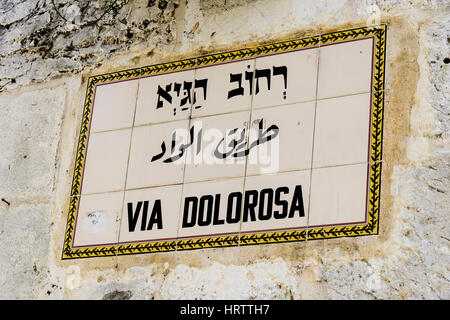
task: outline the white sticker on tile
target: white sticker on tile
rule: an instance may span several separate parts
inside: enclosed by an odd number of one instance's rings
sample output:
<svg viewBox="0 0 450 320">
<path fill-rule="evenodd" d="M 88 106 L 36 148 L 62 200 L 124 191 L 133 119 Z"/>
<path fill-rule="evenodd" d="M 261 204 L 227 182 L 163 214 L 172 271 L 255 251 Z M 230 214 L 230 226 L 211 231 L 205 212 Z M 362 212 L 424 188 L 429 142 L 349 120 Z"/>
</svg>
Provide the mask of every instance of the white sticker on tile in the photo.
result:
<svg viewBox="0 0 450 320">
<path fill-rule="evenodd" d="M 73 246 L 107 245 L 113 244 L 118 242 L 120 218 L 120 214 L 122 209 L 123 197 L 123 192 L 106 193 L 89 195 L 82 195 L 79 200 L 79 209 L 77 215 L 77 222 Z"/>
</svg>

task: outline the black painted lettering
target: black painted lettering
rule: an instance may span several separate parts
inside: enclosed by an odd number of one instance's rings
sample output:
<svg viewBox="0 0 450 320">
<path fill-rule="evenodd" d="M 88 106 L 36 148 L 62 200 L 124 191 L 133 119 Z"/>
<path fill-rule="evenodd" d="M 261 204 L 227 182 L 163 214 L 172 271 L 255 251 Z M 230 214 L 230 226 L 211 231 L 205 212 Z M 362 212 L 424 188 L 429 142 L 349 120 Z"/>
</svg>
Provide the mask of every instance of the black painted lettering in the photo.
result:
<svg viewBox="0 0 450 320">
<path fill-rule="evenodd" d="M 238 84 L 238 87 L 233 89 L 228 92 L 228 99 L 238 95 L 244 95 L 244 89 L 242 86 L 242 75 L 241 73 L 235 74 L 230 73 L 230 83 L 235 82 L 239 83 Z"/>
<path fill-rule="evenodd" d="M 144 201 L 144 205 L 142 214 L 141 223 L 141 231 L 145 231 L 146 229 L 147 216 L 148 210 L 149 201 Z"/>
<path fill-rule="evenodd" d="M 159 199 L 155 201 L 150 218 L 147 228 L 147 230 L 152 230 L 154 224 L 158 225 L 157 226 L 157 229 L 163 229 L 162 216 L 161 200 L 159 200 Z"/>
<path fill-rule="evenodd" d="M 236 223 L 240 221 L 242 202 L 242 193 L 240 192 L 234 192 L 229 195 L 228 199 L 227 208 L 227 212 L 226 219 L 227 223 L 231 224 Z M 233 218 L 233 213 L 235 213 L 235 215 Z M 233 204 L 236 203 L 236 205 Z"/>
<path fill-rule="evenodd" d="M 198 225 L 201 226 L 207 226 L 211 224 L 212 216 L 213 205 L 214 199 L 212 195 L 205 195 L 200 198 L 198 216 Z M 206 208 L 206 213 L 205 210 L 205 206 Z"/>
<path fill-rule="evenodd" d="M 131 203 L 127 203 L 128 215 L 128 224 L 129 232 L 134 232 L 140 212 L 142 205 L 142 201 L 138 202 L 135 210 L 133 214 L 133 204 Z"/>
<path fill-rule="evenodd" d="M 172 97 L 169 92 L 171 91 L 172 85 L 173 84 L 170 84 L 165 86 L 165 90 L 158 85 L 157 93 L 158 95 L 157 107 L 156 108 L 158 109 L 163 107 L 163 101 L 160 99 L 162 98 L 171 104 L 172 102 Z"/>
<path fill-rule="evenodd" d="M 273 190 L 269 188 L 261 190 L 260 195 L 259 207 L 258 216 L 259 220 L 267 220 L 271 219 L 272 215 L 273 194 Z M 267 210 L 265 210 L 265 205 L 266 199 L 267 197 Z"/>
<path fill-rule="evenodd" d="M 288 194 L 289 192 L 289 188 L 287 187 L 280 187 L 276 189 L 275 194 L 275 205 L 278 206 L 282 206 L 282 208 L 281 212 L 277 210 L 274 211 L 274 218 L 277 219 L 282 219 L 287 217 L 288 211 L 288 205 L 289 207 L 288 201 L 280 199 L 281 194 Z"/>
<path fill-rule="evenodd" d="M 186 228 L 195 226 L 196 222 L 197 212 L 198 201 L 197 197 L 186 197 L 185 199 L 183 216 L 182 227 L 182 228 Z M 192 204 L 191 216 L 189 218 L 190 209 L 189 211 L 190 205 L 191 202 Z"/>
<path fill-rule="evenodd" d="M 289 214 L 289 218 L 293 218 L 295 214 L 298 210 L 300 218 L 301 217 L 305 217 L 303 200 L 302 189 L 301 185 L 297 185 L 295 189 L 293 197 Z"/>
<path fill-rule="evenodd" d="M 270 90 L 271 80 L 271 70 L 269 69 L 262 69 L 260 70 L 256 69 L 255 72 L 256 83 L 255 94 L 258 94 L 260 90 L 259 89 L 259 79 L 262 78 L 266 78 L 267 84 L 267 89 Z"/>
<path fill-rule="evenodd" d="M 250 214 L 250 221 L 256 221 L 256 216 L 255 209 L 258 203 L 258 192 L 255 190 L 249 190 L 245 192 L 244 201 L 244 205 L 243 222 L 247 222 Z"/>
<path fill-rule="evenodd" d="M 220 194 L 216 194 L 215 199 L 214 210 L 213 225 L 221 225 L 225 223 L 224 219 L 220 219 L 219 217 L 220 209 L 220 202 L 221 196 Z"/>
</svg>

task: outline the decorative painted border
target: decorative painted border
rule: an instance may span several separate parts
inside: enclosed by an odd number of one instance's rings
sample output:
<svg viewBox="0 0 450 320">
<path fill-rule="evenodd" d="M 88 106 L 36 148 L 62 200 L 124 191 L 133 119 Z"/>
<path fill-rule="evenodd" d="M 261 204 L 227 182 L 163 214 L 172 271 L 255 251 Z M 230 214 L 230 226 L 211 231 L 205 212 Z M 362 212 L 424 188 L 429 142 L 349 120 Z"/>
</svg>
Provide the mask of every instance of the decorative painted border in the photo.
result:
<svg viewBox="0 0 450 320">
<path fill-rule="evenodd" d="M 378 234 L 379 226 L 380 193 L 381 185 L 382 136 L 383 120 L 386 34 L 387 29 L 386 25 L 358 28 L 349 30 L 334 32 L 317 36 L 265 45 L 253 48 L 249 48 L 188 59 L 94 76 L 88 79 L 84 108 L 75 162 L 68 216 L 62 255 L 62 259 L 108 256 L 195 249 L 221 247 L 275 243 L 372 235 Z M 249 58 L 281 52 L 313 47 L 368 37 L 374 38 L 375 44 L 372 86 L 372 120 L 371 127 L 367 213 L 368 211 L 367 223 L 354 225 L 272 232 L 190 239 L 183 239 L 170 241 L 96 246 L 81 248 L 72 248 L 78 205 L 91 120 L 94 94 L 96 85 L 122 80 L 140 78 L 154 74 L 170 72 L 218 63 Z"/>
</svg>

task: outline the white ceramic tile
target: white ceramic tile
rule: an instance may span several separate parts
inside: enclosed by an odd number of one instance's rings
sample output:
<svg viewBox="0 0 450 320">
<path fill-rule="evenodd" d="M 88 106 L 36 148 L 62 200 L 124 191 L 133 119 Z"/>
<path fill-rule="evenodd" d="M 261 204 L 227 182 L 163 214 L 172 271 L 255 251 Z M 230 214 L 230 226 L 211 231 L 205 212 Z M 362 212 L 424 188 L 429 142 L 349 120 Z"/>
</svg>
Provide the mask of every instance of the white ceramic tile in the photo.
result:
<svg viewBox="0 0 450 320">
<path fill-rule="evenodd" d="M 179 71 L 167 74 L 155 75 L 138 80 L 140 81 L 136 110 L 135 125 L 150 124 L 184 119 L 188 119 L 191 111 L 191 104 L 193 100 L 194 74 L 194 70 L 188 70 L 184 71 Z M 159 90 L 166 93 L 171 102 L 166 99 L 164 94 L 158 95 Z"/>
<path fill-rule="evenodd" d="M 135 127 L 133 131 L 126 187 L 126 189 L 140 188 L 168 184 L 182 183 L 186 153 L 186 151 L 180 152 L 181 145 L 186 144 L 188 139 L 188 128 L 189 120 L 183 120 L 172 122 L 152 125 L 139 127 Z M 175 138 L 175 144 L 172 152 L 172 138 Z"/>
<path fill-rule="evenodd" d="M 309 191 L 310 179 L 310 170 L 298 171 L 249 177 L 246 177 L 245 186 L 245 194 L 243 198 L 243 211 L 241 232 L 253 232 L 295 229 L 306 227 L 307 223 Z"/>
<path fill-rule="evenodd" d="M 269 56 L 256 58 L 255 77 L 255 91 L 253 99 L 253 108 L 256 108 L 297 102 L 314 100 L 316 95 L 317 72 L 318 48 L 306 49 L 293 52 L 276 54 Z M 268 89 L 268 78 L 270 81 L 270 90 Z"/>
<path fill-rule="evenodd" d="M 130 141 L 131 129 L 118 130 L 91 134 L 90 135 L 87 147 L 87 152 L 82 183 L 82 194 L 97 193 L 122 190 L 124 189 L 127 163 Z"/>
<path fill-rule="evenodd" d="M 314 142 L 313 167 L 319 167 L 364 162 L 368 159 L 369 138 L 370 100 L 370 93 L 322 100 L 317 101 L 315 132 Z"/>
<path fill-rule="evenodd" d="M 207 80 L 207 87 L 206 100 L 204 100 L 203 89 L 200 88 L 196 89 L 196 102 L 193 106 L 192 116 L 200 116 L 211 115 L 251 109 L 251 93 L 250 89 L 252 85 L 252 80 L 251 75 L 254 70 L 254 59 L 240 61 L 230 62 L 197 68 L 195 77 L 196 81 Z"/>
<path fill-rule="evenodd" d="M 320 48 L 319 63 L 318 94 L 318 99 L 367 92 L 371 91 L 371 85 L 373 46 L 372 38 L 328 45 L 326 45 Z"/>
<path fill-rule="evenodd" d="M 244 176 L 245 172 L 245 156 L 239 157 L 233 157 L 233 153 L 239 153 L 245 149 L 250 115 L 250 111 L 245 111 L 223 115 L 206 117 L 191 120 L 191 126 L 195 127 L 198 133 L 201 127 L 202 136 L 202 145 L 201 152 L 197 153 L 194 148 L 189 149 L 191 152 L 186 159 L 186 165 L 185 182 L 208 180 L 219 178 Z M 215 155 L 216 150 L 226 158 L 220 159 Z M 233 139 L 238 141 L 236 148 L 232 146 Z M 195 138 L 199 135 L 194 134 Z M 234 133 L 231 131 L 237 129 Z"/>
<path fill-rule="evenodd" d="M 91 128 L 91 132 L 95 132 L 125 128 L 130 128 L 133 124 L 133 119 L 135 110 L 137 89 L 138 85 L 138 80 L 130 80 L 114 83 L 110 83 L 96 86 L 93 107 L 92 121 Z"/>
<path fill-rule="evenodd" d="M 194 237 L 213 236 L 221 234 L 238 233 L 240 226 L 240 216 L 239 201 L 242 201 L 242 195 L 244 178 L 238 178 L 196 183 L 189 183 L 184 185 L 178 236 L 179 238 L 190 237 Z"/>
<path fill-rule="evenodd" d="M 301 103 L 253 110 L 249 140 L 249 145 L 255 144 L 257 146 L 250 150 L 247 162 L 247 175 L 255 175 L 265 173 L 272 173 L 280 171 L 307 169 L 311 168 L 312 144 L 315 102 Z M 257 143 L 260 134 L 262 142 L 269 137 L 273 137 L 270 141 L 257 145 Z M 259 129 L 262 123 L 262 130 Z"/>
<path fill-rule="evenodd" d="M 106 193 L 90 195 L 83 195 L 80 199 L 76 222 L 74 241 L 74 246 L 104 245 L 117 243 L 120 220 L 120 214 L 122 209 L 123 197 L 123 192 L 113 192 L 111 193 Z"/>
<path fill-rule="evenodd" d="M 182 185 L 173 185 L 175 186 L 158 187 L 128 191 L 126 190 L 121 223 L 120 242 L 153 241 L 172 239 L 177 237 L 178 222 L 181 200 Z"/>
<path fill-rule="evenodd" d="M 312 173 L 310 206 L 309 217 L 309 226 L 322 226 L 339 224 L 364 223 L 366 215 L 367 170 L 368 168 L 367 164 L 357 164 L 335 167 L 313 169 Z"/>
</svg>

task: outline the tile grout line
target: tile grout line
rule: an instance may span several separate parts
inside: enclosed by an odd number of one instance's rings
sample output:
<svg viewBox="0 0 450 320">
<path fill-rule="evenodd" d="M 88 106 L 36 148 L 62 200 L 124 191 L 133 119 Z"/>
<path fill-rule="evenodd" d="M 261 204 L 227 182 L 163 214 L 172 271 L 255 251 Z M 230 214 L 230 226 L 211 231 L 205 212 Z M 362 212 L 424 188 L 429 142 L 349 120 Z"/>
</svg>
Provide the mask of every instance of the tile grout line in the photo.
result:
<svg viewBox="0 0 450 320">
<path fill-rule="evenodd" d="M 125 200 L 126 189 L 128 174 L 129 164 L 131 153 L 132 140 L 133 136 L 134 127 L 136 112 L 138 99 L 139 95 L 140 85 L 140 79 L 137 83 L 136 95 L 135 99 L 134 110 L 133 118 L 130 136 L 130 142 L 129 146 L 127 162 L 126 167 L 126 171 L 124 185 L 122 201 L 122 205 L 120 213 L 120 218 L 118 234 L 117 243 L 118 247 L 120 244 L 120 239 L 122 222 Z M 116 257 L 118 256 L 118 252 L 116 247 Z"/>
<path fill-rule="evenodd" d="M 244 174 L 240 176 L 237 176 L 216 178 L 213 180 L 204 180 L 192 181 L 184 183 L 183 182 L 163 184 L 142 187 L 126 189 L 114 190 L 103 191 L 99 192 L 95 192 L 83 194 L 83 196 L 87 196 L 101 194 L 118 192 L 127 191 L 132 191 L 148 189 L 152 189 L 162 187 L 178 186 L 184 184 L 190 184 L 202 182 L 210 182 L 218 180 L 220 181 L 232 179 L 243 178 Z M 311 170 L 311 168 L 299 168 L 295 169 L 282 170 L 275 172 L 256 174 L 245 175 L 245 177 L 269 176 L 280 173 L 284 173 L 306 171 Z M 369 163 L 366 161 L 357 161 L 359 162 L 354 162 L 339 164 L 329 165 L 325 166 L 313 167 L 313 169 L 319 169 L 336 168 L 356 165 L 360 164 Z M 382 162 L 387 163 L 383 160 L 378 160 L 374 161 L 371 161 L 371 165 Z M 72 198 L 81 197 L 78 195 L 74 195 L 69 197 Z"/>
<path fill-rule="evenodd" d="M 94 195 L 127 191 L 133 191 L 140 190 L 157 188 L 162 187 L 176 186 L 184 184 L 191 184 L 203 182 L 210 182 L 219 180 L 220 181 L 245 177 L 270 176 L 276 174 L 283 173 L 298 172 L 311 170 L 311 168 L 298 168 L 294 169 L 283 170 L 276 172 L 245 175 L 226 177 L 215 178 L 214 180 L 204 180 L 192 181 L 184 183 L 183 182 L 177 183 L 172 183 L 133 188 L 128 189 L 112 190 L 83 194 L 83 196 Z M 312 169 L 321 169 L 342 167 L 347 166 L 351 166 L 361 164 L 368 164 L 368 161 L 360 161 L 356 162 L 347 163 L 313 167 Z M 379 160 L 375 161 L 371 161 L 371 165 L 382 162 L 387 163 L 383 160 Z M 70 198 L 79 197 L 79 195 L 74 195 Z"/>
<path fill-rule="evenodd" d="M 261 110 L 279 107 L 283 107 L 290 106 L 296 104 L 301 104 L 325 100 L 348 97 L 359 95 L 368 94 L 372 94 L 376 92 L 386 92 L 386 90 L 370 90 L 368 91 L 364 91 L 353 93 L 346 94 L 327 97 L 317 99 L 303 100 L 296 101 L 279 105 L 272 105 L 260 107 L 255 108 L 255 110 Z M 210 117 L 219 116 L 248 111 L 252 111 L 252 107 L 248 109 L 243 109 L 232 111 L 226 112 L 222 112 L 218 113 L 192 117 L 192 119 L 200 119 Z M 180 119 L 163 121 L 152 123 L 146 123 L 133 126 L 133 128 L 137 128 L 149 126 L 161 125 L 174 122 L 181 121 L 189 120 L 189 117 L 185 119 Z M 130 129 L 132 127 L 120 127 L 122 128 L 111 129 L 92 132 L 91 134 L 107 133 L 108 132 Z"/>
<path fill-rule="evenodd" d="M 252 92 L 250 103 L 250 109 L 247 136 L 246 145 L 248 148 L 249 142 L 249 138 L 250 134 L 253 111 L 253 103 L 255 88 L 256 77 L 254 76 L 252 80 L 252 86 L 251 84 Z M 245 163 L 243 181 L 242 194 L 245 198 L 245 190 L 247 177 L 248 161 L 248 155 L 249 157 L 248 153 L 245 158 Z M 241 244 L 242 224 L 244 210 L 244 206 L 242 204 L 241 211 L 238 236 L 238 246 L 239 248 Z M 256 65 L 256 61 L 257 57 L 255 57 L 253 61 L 253 71 L 255 75 Z"/>
<path fill-rule="evenodd" d="M 311 199 L 312 181 L 313 166 L 314 158 L 314 152 L 316 128 L 316 121 L 317 111 L 318 99 L 317 101 L 318 95 L 319 78 L 319 74 L 320 68 L 319 70 L 321 47 L 321 35 L 319 35 L 319 42 L 317 58 L 316 77 L 316 82 L 315 101 L 314 114 L 313 127 L 313 131 L 311 153 L 310 178 L 309 180 L 310 186 L 309 184 L 308 201 L 308 212 L 306 230 L 306 237 L 305 241 L 308 241 L 310 218 Z"/>
<path fill-rule="evenodd" d="M 359 95 L 366 94 L 372 94 L 375 92 L 385 92 L 385 90 L 376 90 L 372 91 L 364 91 L 353 93 L 333 96 L 316 99 L 316 98 L 308 100 L 301 100 L 293 102 L 281 104 L 282 105 L 272 105 L 260 107 L 255 108 L 255 110 L 261 110 L 279 107 L 283 107 L 290 106 L 296 104 L 300 104 L 332 99 L 341 98 Z M 252 111 L 252 107 L 248 109 L 243 109 L 232 111 L 198 116 L 190 117 L 193 119 L 200 119 L 210 117 L 219 116 L 248 111 Z M 146 123 L 133 126 L 133 128 L 137 128 L 149 126 L 161 125 L 174 122 L 181 121 L 189 120 L 189 117 L 185 119 L 180 119 L 163 121 L 152 123 Z M 122 128 L 111 129 L 92 132 L 91 134 L 107 133 L 108 132 L 130 129 L 132 127 L 120 127 Z"/>
<path fill-rule="evenodd" d="M 175 240 L 174 240 L 176 245 L 175 248 L 175 252 L 179 251 L 178 250 L 179 233 L 183 214 L 182 212 L 183 210 L 183 201 L 184 189 L 187 163 L 186 162 L 186 155 L 184 155 L 183 175 L 183 179 L 181 183 L 181 190 L 179 204 L 178 213 L 178 217 L 177 230 Z M 192 113 L 194 104 L 192 99 L 190 109 L 190 113 L 188 119 L 188 132 L 190 132 L 190 127 L 192 119 Z M 193 79 L 193 83 L 194 83 L 196 78 L 197 72 L 197 64 L 198 58 L 195 58 L 195 63 Z M 194 89 L 192 89 L 192 93 L 194 93 Z M 193 96 L 192 94 L 192 98 L 193 100 Z"/>
</svg>

